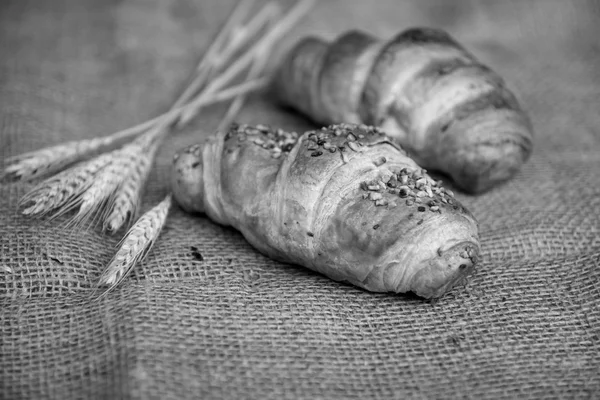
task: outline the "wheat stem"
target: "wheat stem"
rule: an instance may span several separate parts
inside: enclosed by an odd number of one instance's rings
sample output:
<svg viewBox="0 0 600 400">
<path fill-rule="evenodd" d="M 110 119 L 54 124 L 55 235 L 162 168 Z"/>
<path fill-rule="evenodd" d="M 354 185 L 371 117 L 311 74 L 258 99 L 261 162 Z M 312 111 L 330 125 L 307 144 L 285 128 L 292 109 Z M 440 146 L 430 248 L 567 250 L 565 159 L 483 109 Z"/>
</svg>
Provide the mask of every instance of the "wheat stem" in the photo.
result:
<svg viewBox="0 0 600 400">
<path fill-rule="evenodd" d="M 223 131 L 229 127 L 243 106 L 246 98 L 245 94 L 239 94 L 231 103 L 226 113 L 223 117 L 216 131 Z M 263 73 L 267 66 L 267 58 L 264 51 L 256 54 L 254 61 L 249 70 L 246 79 L 249 80 L 254 80 Z"/>
<path fill-rule="evenodd" d="M 6 161 L 8 165 L 1 176 L 2 179 L 29 180 L 44 177 L 60 171 L 66 167 L 102 149 L 109 147 L 122 140 L 146 131 L 160 123 L 166 121 L 170 124 L 177 119 L 181 112 L 192 106 L 198 110 L 205 106 L 215 103 L 229 100 L 242 94 L 258 90 L 266 86 L 268 82 L 265 78 L 260 78 L 227 88 L 213 95 L 198 97 L 188 104 L 171 110 L 155 118 L 135 126 L 104 137 L 74 141 L 61 144 L 7 158 Z"/>
<path fill-rule="evenodd" d="M 230 62 L 235 55 L 239 51 L 250 42 L 251 42 L 260 31 L 271 22 L 280 17 L 281 9 L 277 4 L 270 2 L 265 5 L 246 25 L 241 25 L 235 28 L 231 33 L 230 42 L 224 47 L 222 51 L 217 54 L 212 63 L 212 69 L 218 69 L 223 67 L 226 63 Z"/>
<path fill-rule="evenodd" d="M 188 99 L 201 89 L 206 82 L 213 69 L 212 64 L 218 51 L 219 51 L 235 26 L 241 25 L 243 19 L 249 12 L 253 5 L 254 0 L 240 0 L 236 5 L 230 14 L 220 30 L 201 59 L 196 68 L 196 75 L 188 85 L 175 104 L 174 107 L 181 105 L 185 103 L 184 99 Z"/>
<path fill-rule="evenodd" d="M 303 0 L 298 3 L 271 28 L 265 35 L 260 38 L 242 55 L 223 72 L 210 83 L 203 91 L 206 95 L 216 92 L 225 86 L 252 63 L 256 53 L 260 53 L 272 47 L 277 40 L 297 23 L 299 19 L 307 13 L 313 5 L 316 0 Z M 193 107 L 188 110 L 184 111 L 179 120 L 178 126 L 182 126 L 186 124 L 195 116 L 198 110 Z"/>
</svg>

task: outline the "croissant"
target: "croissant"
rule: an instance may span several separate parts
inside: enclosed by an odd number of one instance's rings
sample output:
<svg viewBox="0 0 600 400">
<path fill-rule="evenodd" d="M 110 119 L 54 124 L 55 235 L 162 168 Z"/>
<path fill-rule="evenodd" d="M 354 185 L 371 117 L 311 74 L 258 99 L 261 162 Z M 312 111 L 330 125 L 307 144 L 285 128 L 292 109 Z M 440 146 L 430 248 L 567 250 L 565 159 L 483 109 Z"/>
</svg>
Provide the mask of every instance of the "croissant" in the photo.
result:
<svg viewBox="0 0 600 400">
<path fill-rule="evenodd" d="M 219 224 L 231 226 L 240 231 L 252 246 L 273 259 L 304 266 L 339 281 L 345 281 L 374 292 L 413 292 L 425 298 L 439 297 L 475 268 L 479 254 L 478 225 L 473 216 L 454 197 L 452 192 L 443 188 L 423 170 L 395 143 L 379 129 L 363 125 L 339 124 L 300 135 L 264 126 L 234 126 L 227 132 L 219 133 L 201 145 L 194 145 L 176 155 L 172 170 L 171 187 L 175 199 L 185 211 L 204 214 Z"/>
<path fill-rule="evenodd" d="M 474 193 L 485 191 L 512 177 L 529 157 L 532 150 L 532 128 L 530 120 L 500 76 L 480 62 L 448 34 L 438 29 L 415 28 L 404 31 L 388 41 L 379 40 L 366 33 L 355 31 L 346 32 L 331 43 L 312 37 L 305 38 L 289 51 L 276 71 L 272 86 L 274 94 L 285 104 L 300 111 L 318 123 L 325 124 L 344 122 L 369 124 L 379 126 L 398 141 L 422 167 L 448 174 L 461 189 Z"/>
</svg>

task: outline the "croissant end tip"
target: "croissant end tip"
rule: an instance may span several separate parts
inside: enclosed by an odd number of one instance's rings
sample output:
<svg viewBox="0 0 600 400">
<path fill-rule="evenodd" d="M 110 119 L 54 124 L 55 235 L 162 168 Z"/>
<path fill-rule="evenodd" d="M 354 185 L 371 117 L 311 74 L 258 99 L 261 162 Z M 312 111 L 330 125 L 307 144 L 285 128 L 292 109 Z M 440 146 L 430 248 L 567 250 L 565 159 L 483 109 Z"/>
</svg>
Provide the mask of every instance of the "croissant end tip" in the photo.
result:
<svg viewBox="0 0 600 400">
<path fill-rule="evenodd" d="M 185 149 L 175 155 L 171 172 L 171 187 L 175 200 L 185 211 L 193 213 L 196 212 L 200 213 L 204 212 L 203 197 L 204 188 L 203 173 L 204 168 L 202 154 L 202 147 L 199 145 L 193 145 Z"/>
<path fill-rule="evenodd" d="M 463 242 L 445 251 L 438 251 L 438 257 L 428 260 L 428 265 L 421 269 L 413 278 L 411 284 L 411 291 L 424 298 L 436 298 L 440 297 L 447 292 L 455 285 L 461 281 L 474 270 L 479 258 L 479 247 L 470 242 Z"/>
</svg>

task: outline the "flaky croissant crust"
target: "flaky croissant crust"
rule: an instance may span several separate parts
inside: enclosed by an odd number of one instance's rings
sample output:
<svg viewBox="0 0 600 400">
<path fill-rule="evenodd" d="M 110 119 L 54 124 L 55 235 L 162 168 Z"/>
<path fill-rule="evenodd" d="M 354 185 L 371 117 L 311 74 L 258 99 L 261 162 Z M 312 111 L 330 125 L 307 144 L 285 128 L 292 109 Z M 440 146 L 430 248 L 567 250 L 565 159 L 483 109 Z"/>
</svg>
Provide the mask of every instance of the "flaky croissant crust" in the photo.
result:
<svg viewBox="0 0 600 400">
<path fill-rule="evenodd" d="M 401 144 L 422 167 L 447 173 L 462 189 L 471 192 L 482 192 L 512 177 L 529 157 L 532 150 L 532 131 L 531 122 L 515 97 L 498 74 L 480 62 L 447 33 L 437 29 L 415 28 L 407 30 L 388 40 L 380 40 L 364 32 L 352 31 L 345 33 L 330 43 L 315 37 L 305 38 L 292 48 L 281 64 L 274 77 L 273 91 L 282 102 L 299 110 L 317 122 L 323 124 L 345 122 L 378 125 Z"/>
<path fill-rule="evenodd" d="M 188 210 L 204 212 L 215 222 L 236 227 L 255 248 L 274 259 L 302 265 L 337 280 L 345 281 L 372 291 L 414 292 L 423 297 L 439 297 L 473 268 L 477 261 L 479 250 L 477 223 L 471 214 L 455 200 L 452 193 L 433 180 L 399 147 L 378 129 L 372 127 L 343 124 L 308 133 L 301 136 L 263 126 L 255 127 L 240 126 L 216 136 L 204 145 L 181 154 L 176 161 L 174 171 L 196 165 L 192 184 L 174 178 L 172 185 L 176 199 Z"/>
</svg>

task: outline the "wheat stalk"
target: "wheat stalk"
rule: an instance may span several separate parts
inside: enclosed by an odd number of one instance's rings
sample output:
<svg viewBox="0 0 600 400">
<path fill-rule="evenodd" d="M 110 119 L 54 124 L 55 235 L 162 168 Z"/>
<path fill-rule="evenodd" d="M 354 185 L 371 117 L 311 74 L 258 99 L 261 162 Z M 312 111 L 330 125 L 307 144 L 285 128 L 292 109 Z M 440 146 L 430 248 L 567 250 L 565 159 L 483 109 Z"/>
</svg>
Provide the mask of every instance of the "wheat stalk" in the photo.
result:
<svg viewBox="0 0 600 400">
<path fill-rule="evenodd" d="M 116 256 L 100 279 L 99 285 L 108 286 L 104 294 L 115 288 L 143 257 L 137 254 L 146 254 L 156 239 L 167 217 L 168 205 L 162 214 L 157 211 L 160 205 L 143 215 L 123 240 Z M 255 46 L 242 57 L 244 63 L 236 62 L 227 69 L 225 73 L 216 78 L 216 85 L 214 80 L 197 98 L 198 103 L 220 89 L 239 73 L 238 69 L 250 64 L 250 69 L 246 79 L 253 79 L 260 75 L 266 68 L 268 50 L 275 36 L 271 35 L 271 40 L 262 40 L 261 46 Z M 283 23 L 277 24 L 266 34 L 268 38 L 270 32 L 275 31 L 281 35 L 307 11 L 312 4 L 313 0 L 306 0 L 301 2 L 283 19 Z M 228 110 L 224 118 L 225 123 L 229 122 L 239 110 L 243 104 L 243 94 L 239 94 Z M 178 124 L 184 124 L 197 114 L 199 107 L 191 102 L 188 108 L 181 114 Z M 197 87 L 203 87 L 203 82 L 197 77 L 177 101 L 174 106 L 178 105 L 194 92 Z M 255 24 L 270 13 L 277 13 L 276 8 L 268 9 L 269 4 L 250 22 Z M 128 209 L 136 209 L 131 196 L 125 199 L 125 188 L 122 188 L 121 194 L 124 199 L 123 204 L 127 204 Z M 203 75 L 210 76 L 211 65 L 204 66 L 202 61 L 198 68 L 200 72 L 199 76 Z M 118 221 L 115 225 L 124 220 L 123 213 L 115 207 L 111 213 Z M 241 45 L 238 34 L 237 41 L 234 36 L 230 49 Z M 235 51 L 221 52 L 226 55 L 218 60 L 222 63 Z M 115 228 L 110 223 L 104 226 L 111 230 Z M 170 206 L 170 194 L 163 202 L 168 201 Z M 139 186 L 130 189 L 130 191 L 139 190 Z M 158 213 L 162 218 L 155 217 Z"/>
<path fill-rule="evenodd" d="M 220 90 L 253 62 L 257 54 L 265 52 L 272 48 L 276 42 L 286 33 L 308 12 L 315 2 L 315 0 L 304 0 L 298 2 L 288 13 L 278 20 L 276 24 L 263 36 L 258 39 L 252 46 L 224 71 L 211 81 L 204 90 L 205 95 L 209 95 Z M 178 126 L 184 126 L 196 115 L 197 110 L 193 107 L 188 110 L 184 111 L 178 122 Z"/>
<path fill-rule="evenodd" d="M 67 226 L 89 226 L 101 221 L 104 231 L 115 232 L 136 218 L 142 192 L 152 166 L 158 148 L 173 125 L 184 126 L 205 106 L 213 103 L 234 99 L 220 125 L 220 129 L 231 122 L 243 105 L 245 94 L 267 86 L 269 80 L 263 76 L 266 70 L 269 52 L 277 40 L 295 24 L 312 6 L 315 0 L 301 0 L 282 17 L 280 6 L 272 1 L 268 3 L 246 23 L 253 1 L 240 0 L 198 64 L 188 85 L 169 111 L 148 121 L 103 137 L 69 142 L 9 158 L 1 177 L 19 180 L 28 180 L 55 174 L 39 184 L 21 199 L 19 206 L 24 207 L 23 214 L 30 216 L 58 216 L 78 208 Z M 164 200 L 141 217 L 129 230 L 120 243 L 119 250 L 99 279 L 99 286 L 108 286 L 106 293 L 120 283 L 137 263 L 144 258 L 158 237 L 167 217 L 172 200 L 170 193 Z M 82 160 L 134 137 L 134 141 L 85 161 Z M 247 68 L 246 81 L 236 86 L 231 83 Z"/>
<path fill-rule="evenodd" d="M 119 249 L 102 274 L 99 279 L 98 286 L 110 286 L 103 294 L 107 293 L 119 284 L 131 271 L 136 264 L 146 256 L 157 239 L 165 223 L 172 200 L 169 193 L 160 203 L 147 212 L 135 223 L 122 240 Z"/>
<path fill-rule="evenodd" d="M 208 105 L 229 100 L 242 94 L 258 90 L 266 86 L 267 82 L 266 78 L 257 78 L 223 90 L 211 96 L 200 96 L 187 104 L 171 110 L 155 118 L 127 129 L 119 131 L 104 137 L 73 141 L 6 158 L 7 165 L 1 175 L 0 179 L 6 179 L 26 181 L 44 177 L 56 173 L 98 151 L 115 145 L 118 142 L 145 132 L 162 122 L 168 121 L 172 123 L 185 111 L 192 108 L 199 110 Z"/>
</svg>

